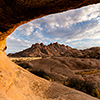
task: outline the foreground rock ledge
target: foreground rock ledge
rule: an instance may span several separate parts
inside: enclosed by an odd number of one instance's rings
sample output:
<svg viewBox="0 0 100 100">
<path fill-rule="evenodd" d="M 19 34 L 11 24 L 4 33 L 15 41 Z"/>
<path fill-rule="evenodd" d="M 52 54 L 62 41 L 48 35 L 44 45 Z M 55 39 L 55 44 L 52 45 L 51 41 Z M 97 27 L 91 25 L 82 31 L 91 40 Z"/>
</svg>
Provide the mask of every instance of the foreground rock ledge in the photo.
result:
<svg viewBox="0 0 100 100">
<path fill-rule="evenodd" d="M 16 27 L 33 19 L 34 19 L 53 13 L 55 13 L 67 10 L 84 6 L 95 3 L 99 3 L 100 1 L 100 0 L 77 0 L 40 0 L 42 1 L 36 0 L 0 0 L 0 100 L 99 100 L 86 94 L 72 89 L 59 84 L 53 83 L 46 80 L 38 77 L 23 69 L 12 62 L 9 59 L 4 52 L 6 48 L 6 37 L 14 31 Z"/>
</svg>

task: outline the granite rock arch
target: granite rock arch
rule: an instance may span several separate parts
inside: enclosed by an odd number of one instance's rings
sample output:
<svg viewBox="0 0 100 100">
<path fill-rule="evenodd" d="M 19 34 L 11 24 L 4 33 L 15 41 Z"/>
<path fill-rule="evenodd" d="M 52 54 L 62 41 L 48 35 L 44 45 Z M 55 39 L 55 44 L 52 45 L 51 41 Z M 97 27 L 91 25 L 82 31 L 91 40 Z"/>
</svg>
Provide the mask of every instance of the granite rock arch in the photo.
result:
<svg viewBox="0 0 100 100">
<path fill-rule="evenodd" d="M 0 0 L 0 100 L 99 100 L 78 91 L 59 85 L 55 84 L 57 83 L 52 83 L 38 77 L 32 74 L 13 63 L 11 62 L 4 52 L 6 47 L 6 37 L 12 33 L 18 26 L 27 22 L 34 19 L 50 14 L 64 11 L 77 8 L 91 4 L 99 3 L 100 1 L 100 0 L 40 0 Z M 52 92 L 55 90 L 57 92 Z M 64 92 L 65 90 L 66 92 L 66 93 Z M 45 85 L 45 89 L 44 87 Z"/>
</svg>

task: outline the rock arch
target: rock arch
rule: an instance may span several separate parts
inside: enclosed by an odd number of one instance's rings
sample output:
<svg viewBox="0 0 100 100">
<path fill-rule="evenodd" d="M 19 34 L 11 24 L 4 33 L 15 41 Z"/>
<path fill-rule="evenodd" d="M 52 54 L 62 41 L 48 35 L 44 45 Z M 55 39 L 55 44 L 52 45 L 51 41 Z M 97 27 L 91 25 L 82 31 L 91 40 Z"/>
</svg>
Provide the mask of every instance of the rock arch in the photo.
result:
<svg viewBox="0 0 100 100">
<path fill-rule="evenodd" d="M 14 31 L 16 27 L 17 27 L 22 24 L 34 19 L 50 14 L 64 11 L 77 8 L 91 4 L 95 3 L 99 3 L 100 1 L 100 0 L 0 0 L 0 50 L 4 50 L 6 43 L 5 44 L 6 38 L 6 37 Z"/>
<path fill-rule="evenodd" d="M 100 0 L 0 0 L 0 100 L 99 100 L 85 94 L 69 88 L 63 86 L 55 83 L 51 83 L 32 74 L 13 63 L 11 62 L 4 52 L 6 47 L 6 37 L 10 34 L 20 25 L 34 19 L 50 14 L 65 11 L 71 9 L 73 9 L 91 4 L 98 3 L 100 2 Z"/>
</svg>

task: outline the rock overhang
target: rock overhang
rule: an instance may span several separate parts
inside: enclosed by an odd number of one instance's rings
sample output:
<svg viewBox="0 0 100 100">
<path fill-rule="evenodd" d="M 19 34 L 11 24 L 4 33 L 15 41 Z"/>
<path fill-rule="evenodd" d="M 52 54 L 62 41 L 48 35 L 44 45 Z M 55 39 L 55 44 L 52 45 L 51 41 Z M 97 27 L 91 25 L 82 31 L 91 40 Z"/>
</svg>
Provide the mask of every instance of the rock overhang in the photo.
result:
<svg viewBox="0 0 100 100">
<path fill-rule="evenodd" d="M 100 1 L 100 0 L 39 0 L 41 1 L 37 0 L 0 0 L 0 50 L 2 50 L 3 51 L 6 46 L 6 37 L 12 33 L 17 27 L 34 19 L 39 18 L 43 16 L 45 16 L 49 14 L 65 11 L 72 9 L 81 8 L 79 7 L 90 5 L 88 4 L 92 4 L 99 3 Z"/>
</svg>

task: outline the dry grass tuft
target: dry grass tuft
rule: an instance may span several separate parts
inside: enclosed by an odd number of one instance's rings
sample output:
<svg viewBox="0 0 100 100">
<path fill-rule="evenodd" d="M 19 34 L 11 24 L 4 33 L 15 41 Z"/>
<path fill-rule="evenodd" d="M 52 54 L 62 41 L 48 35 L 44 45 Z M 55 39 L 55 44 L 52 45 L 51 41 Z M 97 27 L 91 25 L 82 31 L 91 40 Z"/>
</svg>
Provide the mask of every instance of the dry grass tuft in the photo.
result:
<svg viewBox="0 0 100 100">
<path fill-rule="evenodd" d="M 100 71 L 98 70 L 94 70 L 90 71 L 86 71 L 76 72 L 75 74 L 83 75 L 88 74 L 92 74 L 99 73 Z"/>
<path fill-rule="evenodd" d="M 13 61 L 24 61 L 22 60 L 26 61 L 30 61 L 40 59 L 42 59 L 42 57 L 11 57 L 9 58 Z"/>
</svg>

